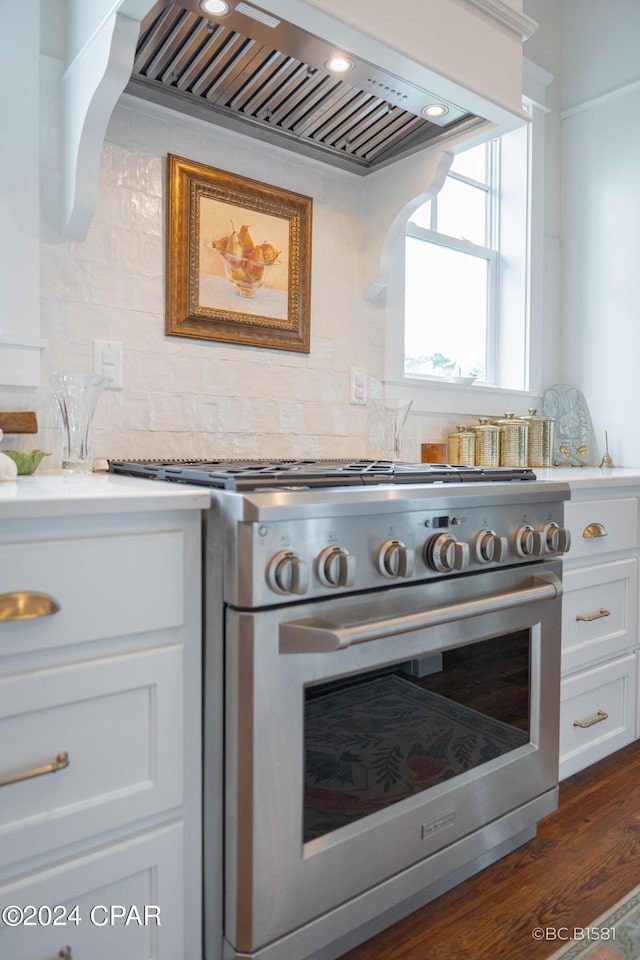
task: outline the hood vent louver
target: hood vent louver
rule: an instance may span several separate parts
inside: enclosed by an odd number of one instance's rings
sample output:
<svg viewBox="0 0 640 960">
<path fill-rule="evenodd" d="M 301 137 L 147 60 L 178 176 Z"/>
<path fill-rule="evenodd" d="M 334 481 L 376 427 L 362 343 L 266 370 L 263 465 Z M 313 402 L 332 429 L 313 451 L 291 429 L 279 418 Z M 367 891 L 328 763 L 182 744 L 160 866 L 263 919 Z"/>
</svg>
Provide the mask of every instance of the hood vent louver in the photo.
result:
<svg viewBox="0 0 640 960">
<path fill-rule="evenodd" d="M 330 76 L 324 65 L 335 48 L 292 25 L 279 20 L 276 27 L 236 11 L 216 22 L 201 15 L 195 0 L 183 0 L 179 3 L 158 3 L 143 21 L 127 92 L 193 115 L 356 172 L 365 173 L 460 131 L 481 125 L 485 121 L 448 102 L 446 119 L 435 124 L 418 114 L 435 96 L 356 58 L 347 80 Z"/>
</svg>

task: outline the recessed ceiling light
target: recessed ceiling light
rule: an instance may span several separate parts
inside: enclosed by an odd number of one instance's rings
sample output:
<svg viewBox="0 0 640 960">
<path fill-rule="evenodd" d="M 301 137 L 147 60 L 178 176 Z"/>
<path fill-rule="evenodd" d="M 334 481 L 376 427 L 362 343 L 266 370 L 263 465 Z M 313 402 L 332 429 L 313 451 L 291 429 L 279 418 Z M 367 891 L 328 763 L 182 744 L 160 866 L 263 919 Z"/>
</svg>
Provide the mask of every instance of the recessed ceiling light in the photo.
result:
<svg viewBox="0 0 640 960">
<path fill-rule="evenodd" d="M 334 73 L 342 74 L 350 71 L 354 68 L 355 64 L 353 60 L 344 54 L 336 54 L 329 59 L 325 64 L 328 71 Z"/>
<path fill-rule="evenodd" d="M 448 112 L 448 108 L 442 104 L 436 103 L 432 103 L 421 110 L 422 114 L 429 119 L 436 119 L 445 116 Z"/>
<path fill-rule="evenodd" d="M 230 11 L 230 6 L 227 0 L 200 0 L 199 6 L 203 13 L 208 15 L 220 17 L 227 15 Z"/>
</svg>

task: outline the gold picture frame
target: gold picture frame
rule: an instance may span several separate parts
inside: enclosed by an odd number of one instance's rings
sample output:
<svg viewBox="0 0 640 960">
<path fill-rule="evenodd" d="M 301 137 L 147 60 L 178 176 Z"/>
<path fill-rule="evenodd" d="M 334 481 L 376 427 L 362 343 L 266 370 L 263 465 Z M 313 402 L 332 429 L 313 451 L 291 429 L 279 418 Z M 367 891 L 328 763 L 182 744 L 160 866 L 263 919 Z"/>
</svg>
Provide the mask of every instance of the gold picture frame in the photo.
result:
<svg viewBox="0 0 640 960">
<path fill-rule="evenodd" d="M 190 337 L 307 353 L 310 348 L 311 198 L 168 154 L 167 263 L 166 333 L 171 336 Z"/>
</svg>

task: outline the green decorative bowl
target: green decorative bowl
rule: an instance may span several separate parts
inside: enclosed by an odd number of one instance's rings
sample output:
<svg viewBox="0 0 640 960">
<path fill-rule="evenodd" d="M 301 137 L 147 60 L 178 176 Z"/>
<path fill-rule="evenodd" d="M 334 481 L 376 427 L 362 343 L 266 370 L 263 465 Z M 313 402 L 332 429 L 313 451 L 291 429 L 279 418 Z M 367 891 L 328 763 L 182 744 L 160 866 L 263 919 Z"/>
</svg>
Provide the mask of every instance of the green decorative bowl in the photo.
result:
<svg viewBox="0 0 640 960">
<path fill-rule="evenodd" d="M 4 453 L 16 463 L 18 475 L 30 475 L 34 473 L 43 458 L 52 454 L 39 450 L 34 450 L 30 453 L 21 452 L 9 450 L 5 450 Z"/>
</svg>

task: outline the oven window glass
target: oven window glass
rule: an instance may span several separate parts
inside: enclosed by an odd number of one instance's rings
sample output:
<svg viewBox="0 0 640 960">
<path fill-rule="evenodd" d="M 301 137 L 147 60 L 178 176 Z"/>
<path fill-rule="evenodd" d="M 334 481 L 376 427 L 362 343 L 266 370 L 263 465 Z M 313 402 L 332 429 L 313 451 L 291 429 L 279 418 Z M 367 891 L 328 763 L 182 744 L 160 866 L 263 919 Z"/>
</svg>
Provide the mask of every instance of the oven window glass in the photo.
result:
<svg viewBox="0 0 640 960">
<path fill-rule="evenodd" d="M 529 742 L 530 690 L 530 632 L 526 630 L 445 651 L 436 655 L 305 689 L 305 752 L 304 842 L 312 840 L 516 749 Z"/>
</svg>

